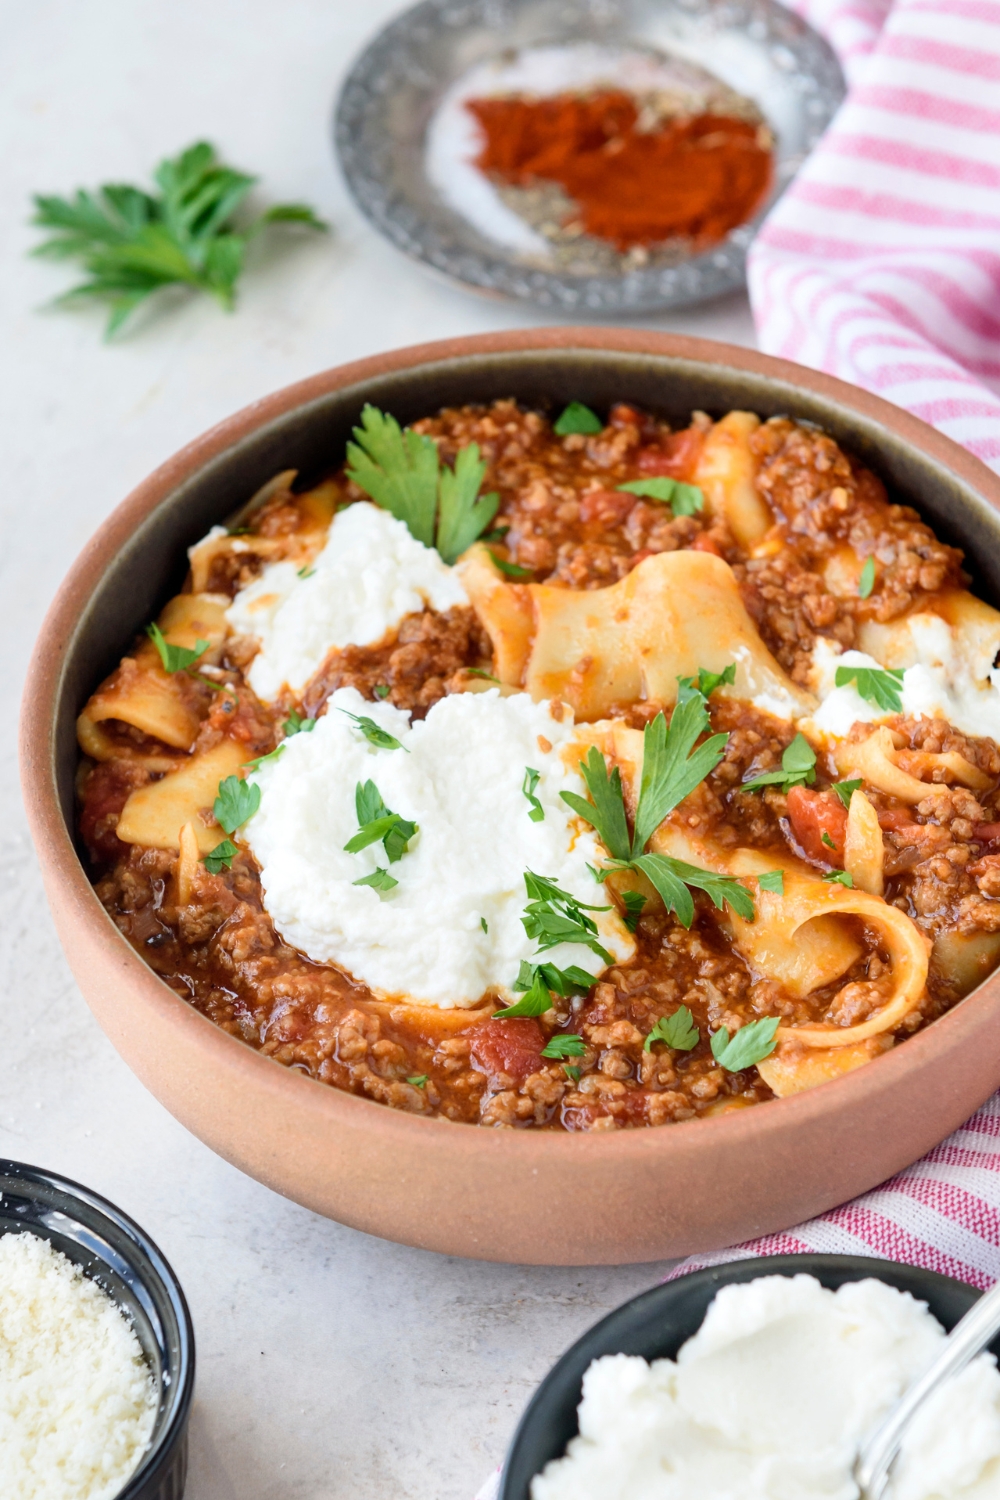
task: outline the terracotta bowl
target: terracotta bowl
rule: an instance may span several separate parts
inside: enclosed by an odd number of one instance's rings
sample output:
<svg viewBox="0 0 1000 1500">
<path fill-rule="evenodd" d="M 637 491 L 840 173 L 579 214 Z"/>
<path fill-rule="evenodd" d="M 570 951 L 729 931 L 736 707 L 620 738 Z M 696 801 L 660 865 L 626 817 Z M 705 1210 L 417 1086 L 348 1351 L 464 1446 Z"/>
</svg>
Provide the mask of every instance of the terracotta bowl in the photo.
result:
<svg viewBox="0 0 1000 1500">
<path fill-rule="evenodd" d="M 277 471 L 292 466 L 307 474 L 336 462 L 365 399 L 408 422 L 443 405 L 510 396 L 557 406 L 575 398 L 599 408 L 624 398 L 681 422 L 695 407 L 719 414 L 736 407 L 816 421 L 881 475 L 896 498 L 915 505 L 944 538 L 965 547 L 983 595 L 1000 600 L 1000 479 L 960 448 L 909 415 L 836 380 L 735 347 L 646 332 L 559 329 L 486 336 L 401 350 L 335 369 L 270 396 L 218 426 L 162 466 L 112 513 L 71 570 L 44 624 L 29 673 L 22 720 L 22 769 L 25 800 L 56 925 L 82 992 L 109 1038 L 142 1081 L 179 1120 L 226 1159 L 271 1187 L 318 1212 L 374 1234 L 450 1254 L 525 1263 L 580 1264 L 646 1261 L 711 1248 L 782 1228 L 865 1191 L 912 1161 L 954 1129 L 1000 1085 L 1000 973 L 931 1027 L 865 1068 L 806 1094 L 716 1119 L 597 1135 L 479 1129 L 411 1116 L 314 1082 L 254 1052 L 195 1012 L 155 976 L 118 932 L 94 896 L 73 840 L 74 718 L 95 684 L 114 666 L 132 635 L 182 582 L 186 548 Z"/>
</svg>

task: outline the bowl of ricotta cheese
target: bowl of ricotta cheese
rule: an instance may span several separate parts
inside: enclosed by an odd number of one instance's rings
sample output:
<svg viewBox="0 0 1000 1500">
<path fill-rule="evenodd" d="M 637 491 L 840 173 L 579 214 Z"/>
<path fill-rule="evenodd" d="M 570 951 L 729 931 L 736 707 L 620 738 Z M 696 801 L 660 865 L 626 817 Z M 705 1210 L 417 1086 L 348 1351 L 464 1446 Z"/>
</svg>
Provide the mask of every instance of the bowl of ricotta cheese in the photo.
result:
<svg viewBox="0 0 1000 1500">
<path fill-rule="evenodd" d="M 974 1289 L 930 1271 L 864 1257 L 797 1255 L 748 1260 L 696 1272 L 643 1293 L 595 1326 L 563 1356 L 536 1392 L 513 1439 L 501 1482 L 500 1500 L 722 1500 L 738 1495 L 744 1500 L 858 1500 L 852 1470 L 860 1449 L 896 1402 L 934 1360 L 947 1333 L 978 1297 Z M 1000 1494 L 1000 1385 L 995 1344 L 935 1392 L 911 1427 L 890 1475 L 885 1500 L 985 1500 Z"/>
</svg>

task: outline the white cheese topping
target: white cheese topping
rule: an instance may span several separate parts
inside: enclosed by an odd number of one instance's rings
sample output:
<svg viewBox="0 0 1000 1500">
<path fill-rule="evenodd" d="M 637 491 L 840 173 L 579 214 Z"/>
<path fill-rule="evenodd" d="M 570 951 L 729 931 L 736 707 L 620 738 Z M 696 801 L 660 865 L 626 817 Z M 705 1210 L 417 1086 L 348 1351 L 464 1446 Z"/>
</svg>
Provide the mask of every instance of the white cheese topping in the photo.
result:
<svg viewBox="0 0 1000 1500">
<path fill-rule="evenodd" d="M 266 906 L 283 938 L 315 960 L 336 963 L 380 994 L 446 1007 L 474 1005 L 491 989 L 510 997 L 521 959 L 535 960 L 538 946 L 523 929 L 526 869 L 549 878 L 585 904 L 606 907 L 610 901 L 586 867 L 599 859 L 596 836 L 579 830 L 559 794 L 563 789 L 586 793 L 578 772 L 567 770 L 557 750 L 573 736 L 572 724 L 553 720 L 547 703 L 534 704 L 526 694 L 502 697 L 497 690 L 446 696 L 418 723 L 386 703 L 368 703 L 353 689 L 338 690 L 313 731 L 290 737 L 280 758 L 254 773 L 263 793 L 259 810 L 245 828 L 246 839 L 260 864 Z M 355 785 L 372 779 L 388 809 L 420 826 L 406 853 L 390 867 L 381 842 L 354 854 L 343 849 L 356 831 Z M 613 911 L 594 913 L 604 946 L 620 961 L 634 953 L 634 941 Z M 599 956 L 580 944 L 561 945 L 542 956 L 562 967 L 576 964 L 597 975 L 604 966 Z M 400 740 L 405 749 L 376 750 L 342 709 L 369 717 Z M 379 867 L 388 867 L 399 886 L 385 895 L 353 883 Z M 527 766 L 541 773 L 535 792 L 546 816 L 534 822 L 522 786 Z"/>
<path fill-rule="evenodd" d="M 552 1462 L 531 1483 L 532 1500 L 775 1500 L 857 1500 L 851 1469 L 861 1443 L 939 1350 L 944 1332 L 923 1304 L 875 1279 L 846 1284 L 833 1294 L 807 1275 L 767 1278 L 720 1289 L 699 1331 L 680 1351 L 676 1362 L 613 1354 L 592 1362 L 584 1378 L 578 1436 L 571 1441 L 566 1457 Z M 1000 1375 L 991 1356 L 981 1356 L 961 1376 L 942 1387 L 904 1445 L 886 1500 L 986 1500 L 1000 1494 Z"/>
<path fill-rule="evenodd" d="M 430 607 L 441 611 L 469 602 L 456 573 L 443 562 L 437 551 L 416 541 L 404 523 L 379 507 L 366 501 L 349 505 L 332 519 L 328 540 L 308 576 L 303 577 L 293 562 L 273 563 L 236 596 L 226 614 L 233 631 L 260 639 L 261 649 L 249 668 L 248 680 L 260 699 L 274 700 L 285 685 L 295 690 L 302 689 L 333 647 L 376 643 L 406 615 Z"/>
<path fill-rule="evenodd" d="M 31 1233 L 0 1234 L 0 1494 L 16 1500 L 113 1500 L 139 1464 L 152 1430 L 157 1396 L 135 1332 L 111 1299 L 47 1241 Z"/>
</svg>

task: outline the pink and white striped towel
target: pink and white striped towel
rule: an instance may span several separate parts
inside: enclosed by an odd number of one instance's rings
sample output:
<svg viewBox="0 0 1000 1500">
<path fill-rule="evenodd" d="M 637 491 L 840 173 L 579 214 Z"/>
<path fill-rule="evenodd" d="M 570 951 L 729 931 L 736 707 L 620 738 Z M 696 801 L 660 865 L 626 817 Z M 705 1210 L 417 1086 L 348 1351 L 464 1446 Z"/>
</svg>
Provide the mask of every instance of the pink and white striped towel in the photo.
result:
<svg viewBox="0 0 1000 1500">
<path fill-rule="evenodd" d="M 749 255 L 750 294 L 762 350 L 824 370 L 869 390 L 925 419 L 1000 472 L 1000 0 L 795 0 L 793 7 L 828 38 L 841 60 L 849 85 L 848 98 L 823 140 L 765 223 Z M 685 1261 L 672 1275 L 735 1258 L 813 1251 L 873 1255 L 925 1266 L 985 1289 L 1000 1277 L 1000 1098 L 998 1094 L 947 1140 L 910 1168 L 856 1200 L 782 1233 Z M 476 1500 L 495 1500 L 499 1475 L 492 1475 Z"/>
</svg>

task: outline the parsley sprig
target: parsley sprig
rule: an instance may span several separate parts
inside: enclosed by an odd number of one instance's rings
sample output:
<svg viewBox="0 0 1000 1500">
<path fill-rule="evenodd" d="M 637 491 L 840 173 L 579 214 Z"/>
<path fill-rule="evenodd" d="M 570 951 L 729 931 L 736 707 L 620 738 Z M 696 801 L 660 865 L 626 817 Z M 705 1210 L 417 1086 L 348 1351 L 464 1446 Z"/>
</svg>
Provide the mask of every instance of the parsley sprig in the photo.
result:
<svg viewBox="0 0 1000 1500">
<path fill-rule="evenodd" d="M 231 868 L 233 858 L 239 852 L 237 847 L 230 839 L 225 839 L 215 846 L 210 852 L 203 856 L 203 863 L 210 874 L 218 874 L 224 868 Z"/>
<path fill-rule="evenodd" d="M 617 486 L 618 490 L 646 498 L 651 498 L 668 505 L 675 517 L 689 516 L 702 512 L 705 502 L 704 494 L 700 487 L 663 476 L 655 476 L 650 478 L 630 481 Z"/>
<path fill-rule="evenodd" d="M 728 736 L 715 733 L 695 749 L 695 742 L 710 723 L 705 696 L 694 688 L 682 702 L 679 698 L 668 728 L 662 711 L 643 731 L 643 766 L 633 830 L 629 835 L 619 768 L 615 767 L 609 775 L 605 757 L 592 745 L 580 769 L 592 801 L 571 792 L 561 792 L 561 797 L 575 812 L 594 827 L 612 858 L 597 876 L 602 880 L 615 870 L 639 870 L 651 881 L 669 911 L 674 911 L 682 924 L 689 928 L 694 918 L 694 906 L 689 887 L 704 891 L 720 910 L 726 902 L 749 921 L 754 917 L 753 897 L 739 881 L 664 855 L 644 853 L 648 840 L 666 816 L 721 762 Z"/>
<path fill-rule="evenodd" d="M 338 710 L 343 713 L 353 721 L 365 739 L 376 748 L 389 750 L 402 749 L 405 753 L 409 753 L 399 740 L 367 716 L 358 716 L 345 709 Z"/>
<path fill-rule="evenodd" d="M 54 233 L 33 250 L 34 255 L 54 260 L 81 261 L 89 278 L 57 299 L 57 306 L 96 300 L 110 305 L 106 334 L 110 339 L 139 304 L 166 285 L 181 285 L 213 295 L 227 311 L 232 309 L 249 242 L 270 223 L 295 223 L 313 230 L 327 230 L 310 207 L 302 204 L 275 204 L 241 230 L 234 223 L 234 215 L 258 179 L 222 165 L 210 143 L 198 142 L 173 158 L 162 160 L 153 174 L 160 193 L 153 195 L 131 185 L 107 184 L 93 192 L 80 189 L 72 198 L 36 194 L 32 223 Z"/>
<path fill-rule="evenodd" d="M 244 780 L 235 775 L 230 775 L 220 782 L 213 806 L 214 817 L 227 834 L 232 834 L 257 812 L 261 798 L 261 789 L 259 785 Z"/>
<path fill-rule="evenodd" d="M 844 807 L 849 809 L 853 792 L 859 789 L 862 785 L 862 778 L 856 778 L 832 783 L 831 789 L 835 792 Z"/>
<path fill-rule="evenodd" d="M 595 983 L 593 975 L 575 964 L 563 970 L 551 963 L 530 964 L 522 959 L 519 968 L 519 975 L 511 987 L 518 992 L 523 992 L 522 998 L 503 1010 L 494 1013 L 494 1018 L 510 1018 L 542 1015 L 552 1008 L 552 995 L 556 994 L 562 997 L 588 993 Z"/>
<path fill-rule="evenodd" d="M 609 910 L 608 906 L 594 906 L 583 903 L 548 878 L 526 870 L 524 878 L 528 901 L 521 921 L 528 936 L 538 942 L 538 952 L 544 952 L 563 943 L 577 943 L 587 947 L 608 964 L 614 963 L 613 957 L 598 939 L 598 927 L 588 912 Z"/>
<path fill-rule="evenodd" d="M 536 794 L 536 789 L 541 776 L 538 770 L 527 766 L 522 784 L 522 792 L 530 805 L 528 815 L 533 822 L 543 821 L 545 816 L 544 810 Z"/>
<path fill-rule="evenodd" d="M 781 1021 L 776 1017 L 765 1017 L 749 1023 L 738 1030 L 731 1036 L 727 1028 L 723 1027 L 712 1034 L 710 1041 L 711 1049 L 716 1061 L 727 1071 L 739 1072 L 763 1060 L 774 1051 L 776 1044 L 776 1033 Z"/>
<path fill-rule="evenodd" d="M 700 1038 L 700 1033 L 694 1022 L 692 1013 L 688 1007 L 682 1005 L 672 1014 L 659 1019 L 646 1037 L 643 1048 L 644 1052 L 650 1052 L 656 1043 L 662 1042 L 672 1049 L 687 1051 L 692 1050 L 697 1044 Z"/>
<path fill-rule="evenodd" d="M 553 424 L 553 431 L 560 436 L 575 434 L 592 435 L 603 431 L 603 425 L 600 419 L 589 407 L 578 401 L 571 401 Z"/>
<path fill-rule="evenodd" d="M 570 1033 L 555 1033 L 549 1040 L 541 1052 L 541 1056 L 548 1059 L 561 1059 L 569 1057 L 582 1056 L 586 1050 L 586 1045 L 581 1035 Z"/>
<path fill-rule="evenodd" d="M 395 418 L 366 403 L 354 435 L 355 441 L 347 444 L 347 476 L 383 508 L 405 523 L 413 536 L 427 547 L 435 547 L 449 566 L 488 528 L 500 506 L 498 494 L 479 495 L 486 466 L 474 441 L 458 451 L 453 469 L 442 463 L 435 443 L 427 436 L 400 427 Z"/>
<path fill-rule="evenodd" d="M 902 699 L 900 690 L 904 679 L 904 671 L 895 669 L 878 669 L 852 665 L 837 666 L 835 674 L 835 687 L 848 686 L 853 682 L 860 696 L 886 713 L 902 713 Z"/>
<path fill-rule="evenodd" d="M 782 754 L 782 770 L 764 773 L 741 784 L 740 791 L 756 790 L 768 785 L 779 785 L 786 794 L 793 785 L 812 785 L 816 779 L 816 754 L 801 732 L 797 734 Z"/>
<path fill-rule="evenodd" d="M 407 850 L 409 842 L 418 830 L 417 824 L 388 809 L 373 780 L 356 783 L 355 801 L 359 830 L 344 846 L 345 852 L 356 853 L 377 842 L 382 843 L 390 864 L 399 861 Z M 374 878 L 369 876 L 356 883 L 377 885 Z"/>
</svg>

